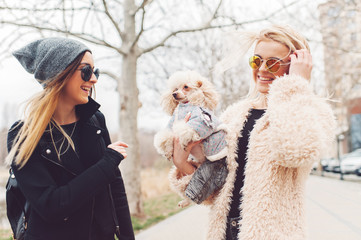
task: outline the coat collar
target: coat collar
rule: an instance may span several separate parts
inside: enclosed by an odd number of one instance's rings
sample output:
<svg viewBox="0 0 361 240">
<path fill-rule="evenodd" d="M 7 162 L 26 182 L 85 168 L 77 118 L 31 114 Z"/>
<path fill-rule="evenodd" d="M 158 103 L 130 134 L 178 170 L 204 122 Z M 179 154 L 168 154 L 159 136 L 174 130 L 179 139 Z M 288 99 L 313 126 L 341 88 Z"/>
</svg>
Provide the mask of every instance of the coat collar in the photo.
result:
<svg viewBox="0 0 361 240">
<path fill-rule="evenodd" d="M 90 97 L 87 98 L 89 99 L 88 103 L 79 105 L 76 106 L 76 112 L 80 118 L 81 121 L 85 121 L 89 119 L 90 117 L 94 115 L 96 111 L 100 108 L 100 104 L 98 103 Z"/>
</svg>

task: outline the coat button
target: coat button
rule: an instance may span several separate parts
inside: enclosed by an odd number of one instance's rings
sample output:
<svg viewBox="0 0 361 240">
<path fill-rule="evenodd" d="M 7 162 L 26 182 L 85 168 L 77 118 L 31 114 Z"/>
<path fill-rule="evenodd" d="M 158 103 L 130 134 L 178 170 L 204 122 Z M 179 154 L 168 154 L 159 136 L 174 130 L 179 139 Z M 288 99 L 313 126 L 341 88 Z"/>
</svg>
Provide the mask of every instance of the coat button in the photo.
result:
<svg viewBox="0 0 361 240">
<path fill-rule="evenodd" d="M 46 152 L 46 154 L 51 154 L 51 150 L 49 149 L 47 149 Z"/>
<path fill-rule="evenodd" d="M 237 226 L 237 222 L 236 221 L 232 221 L 231 224 L 233 227 Z"/>
<path fill-rule="evenodd" d="M 98 136 L 101 132 L 101 130 L 97 130 L 96 134 L 97 132 Z"/>
</svg>

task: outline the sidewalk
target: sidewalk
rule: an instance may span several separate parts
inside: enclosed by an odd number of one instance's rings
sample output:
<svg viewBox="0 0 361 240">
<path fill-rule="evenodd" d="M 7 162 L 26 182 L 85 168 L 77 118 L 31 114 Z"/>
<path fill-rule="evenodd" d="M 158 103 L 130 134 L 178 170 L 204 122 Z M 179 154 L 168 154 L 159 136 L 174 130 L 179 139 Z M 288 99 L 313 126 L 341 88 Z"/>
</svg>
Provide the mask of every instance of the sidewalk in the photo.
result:
<svg viewBox="0 0 361 240">
<path fill-rule="evenodd" d="M 192 206 L 175 215 L 174 215 L 159 223 L 140 233 L 136 236 L 136 240 L 193 240 L 191 239 L 200 240 L 205 239 L 206 232 L 208 221 L 208 207 L 195 205 L 197 206 Z"/>
<path fill-rule="evenodd" d="M 337 179 L 315 176 L 310 176 L 306 189 L 306 208 L 308 231 L 308 240 L 337 240 L 341 239 L 350 240 L 361 240 L 361 182 L 357 182 L 341 181 Z M 135 240 L 204 240 L 207 227 L 207 221 L 208 208 L 203 206 L 193 206 L 179 213 L 138 234 Z"/>
</svg>

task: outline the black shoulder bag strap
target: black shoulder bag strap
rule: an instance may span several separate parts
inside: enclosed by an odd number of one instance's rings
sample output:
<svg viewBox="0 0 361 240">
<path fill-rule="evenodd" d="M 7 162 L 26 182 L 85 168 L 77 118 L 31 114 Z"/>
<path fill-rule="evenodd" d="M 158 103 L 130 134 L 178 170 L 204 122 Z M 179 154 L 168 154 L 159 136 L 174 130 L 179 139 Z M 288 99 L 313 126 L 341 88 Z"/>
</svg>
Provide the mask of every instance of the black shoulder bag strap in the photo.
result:
<svg viewBox="0 0 361 240">
<path fill-rule="evenodd" d="M 6 202 L 7 214 L 13 233 L 14 240 L 15 239 L 21 240 L 24 239 L 25 232 L 27 228 L 27 223 L 29 218 L 30 212 L 30 206 L 28 202 L 25 198 L 18 185 L 18 183 L 11 167 L 9 170 L 10 175 L 6 187 Z"/>
<path fill-rule="evenodd" d="M 113 218 L 115 225 L 115 233 L 118 238 L 120 238 L 120 228 L 118 219 L 116 215 L 115 204 L 114 206 L 114 201 L 111 188 L 111 186 L 109 183 L 108 187 L 109 195 L 111 200 L 112 212 Z M 91 118 L 91 120 L 96 126 L 101 127 L 100 123 L 95 113 Z"/>
</svg>

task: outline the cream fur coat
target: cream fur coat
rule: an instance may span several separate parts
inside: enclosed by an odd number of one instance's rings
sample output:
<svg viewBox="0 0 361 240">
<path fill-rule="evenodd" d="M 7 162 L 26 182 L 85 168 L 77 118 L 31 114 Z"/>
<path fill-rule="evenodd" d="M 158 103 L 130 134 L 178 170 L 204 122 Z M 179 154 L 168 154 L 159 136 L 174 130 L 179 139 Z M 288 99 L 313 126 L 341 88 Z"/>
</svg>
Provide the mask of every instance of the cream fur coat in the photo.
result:
<svg viewBox="0 0 361 240">
<path fill-rule="evenodd" d="M 245 178 L 242 193 L 241 213 L 239 240 L 306 240 L 305 227 L 304 193 L 305 182 L 310 172 L 312 164 L 319 159 L 323 150 L 332 145 L 335 127 L 335 120 L 330 106 L 321 98 L 314 94 L 308 81 L 298 76 L 292 75 L 276 79 L 270 88 L 268 99 L 268 108 L 263 116 L 257 121 L 250 135 L 245 170 Z M 207 240 L 221 240 L 225 239 L 226 224 L 235 178 L 236 170 L 238 165 L 236 161 L 238 138 L 242 136 L 242 129 L 253 103 L 248 100 L 243 100 L 228 107 L 221 117 L 222 122 L 228 124 L 229 132 L 227 138 L 229 152 L 227 158 L 229 173 L 225 185 L 217 194 L 207 201 L 210 207 L 209 226 Z M 171 186 L 174 190 L 184 197 L 184 191 L 192 175 L 180 177 L 178 170 L 174 166 L 169 175 Z"/>
</svg>

